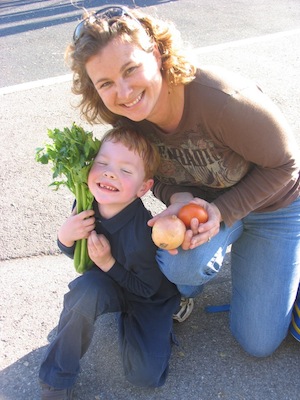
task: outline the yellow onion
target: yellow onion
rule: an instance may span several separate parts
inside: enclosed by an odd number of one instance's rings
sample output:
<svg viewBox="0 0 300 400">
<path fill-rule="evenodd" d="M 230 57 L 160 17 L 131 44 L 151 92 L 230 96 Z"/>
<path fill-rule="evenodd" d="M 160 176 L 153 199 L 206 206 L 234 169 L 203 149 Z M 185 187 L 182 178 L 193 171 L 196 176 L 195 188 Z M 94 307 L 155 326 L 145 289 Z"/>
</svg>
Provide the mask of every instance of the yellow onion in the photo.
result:
<svg viewBox="0 0 300 400">
<path fill-rule="evenodd" d="M 169 215 L 158 218 L 155 222 L 153 226 L 152 233 L 152 240 L 158 247 L 166 250 L 170 250 L 175 249 L 180 246 L 183 242 L 186 230 L 185 224 L 175 215 Z"/>
</svg>

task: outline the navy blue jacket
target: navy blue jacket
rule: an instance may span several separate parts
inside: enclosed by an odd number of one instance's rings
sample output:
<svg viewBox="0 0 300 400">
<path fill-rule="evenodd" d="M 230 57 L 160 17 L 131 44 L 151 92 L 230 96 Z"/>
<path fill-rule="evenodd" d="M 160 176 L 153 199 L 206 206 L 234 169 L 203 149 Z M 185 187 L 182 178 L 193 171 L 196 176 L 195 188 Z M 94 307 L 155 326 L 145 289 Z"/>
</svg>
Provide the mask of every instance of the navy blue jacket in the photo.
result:
<svg viewBox="0 0 300 400">
<path fill-rule="evenodd" d="M 110 243 L 112 254 L 116 261 L 112 268 L 106 273 L 124 289 L 127 300 L 131 301 L 148 302 L 162 302 L 171 297 L 179 294 L 176 286 L 172 283 L 162 274 L 156 261 L 156 254 L 157 248 L 153 242 L 151 236 L 151 228 L 147 225 L 147 221 L 151 218 L 151 214 L 145 207 L 142 201 L 138 198 L 115 216 L 109 219 L 105 219 L 100 215 L 97 202 L 94 200 L 93 207 L 95 212 L 96 224 L 96 232 L 99 234 L 104 234 Z M 75 246 L 68 248 L 58 241 L 59 248 L 65 254 L 73 258 Z"/>
</svg>

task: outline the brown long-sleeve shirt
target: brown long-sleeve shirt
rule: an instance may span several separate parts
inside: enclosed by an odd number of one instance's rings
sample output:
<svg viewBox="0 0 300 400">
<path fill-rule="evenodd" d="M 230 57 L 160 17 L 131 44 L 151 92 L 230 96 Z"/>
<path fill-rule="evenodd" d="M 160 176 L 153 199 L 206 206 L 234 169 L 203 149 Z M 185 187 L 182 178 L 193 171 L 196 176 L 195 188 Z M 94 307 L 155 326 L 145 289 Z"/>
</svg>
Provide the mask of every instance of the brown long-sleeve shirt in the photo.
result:
<svg viewBox="0 0 300 400">
<path fill-rule="evenodd" d="M 219 209 L 226 224 L 231 225 L 253 211 L 272 211 L 287 205 L 299 196 L 299 151 L 289 125 L 278 108 L 252 81 L 219 68 L 210 67 L 205 69 L 198 69 L 196 79 L 185 87 L 185 102 L 183 115 L 176 132 L 166 134 L 153 124 L 147 121 L 137 123 L 143 134 L 156 143 L 162 158 L 153 193 L 167 205 L 173 193 L 185 191 L 190 192 L 195 196 L 214 202 Z"/>
</svg>

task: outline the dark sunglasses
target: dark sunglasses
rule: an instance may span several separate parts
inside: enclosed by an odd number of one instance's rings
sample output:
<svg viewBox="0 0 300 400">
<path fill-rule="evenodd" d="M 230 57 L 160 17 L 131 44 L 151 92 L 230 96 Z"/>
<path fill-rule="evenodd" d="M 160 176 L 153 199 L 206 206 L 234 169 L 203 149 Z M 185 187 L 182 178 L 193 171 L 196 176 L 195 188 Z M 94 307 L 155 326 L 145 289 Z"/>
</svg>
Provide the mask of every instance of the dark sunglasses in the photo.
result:
<svg viewBox="0 0 300 400">
<path fill-rule="evenodd" d="M 98 20 L 104 19 L 108 20 L 112 19 L 113 20 L 124 17 L 128 17 L 133 20 L 140 24 L 140 22 L 132 15 L 129 12 L 126 8 L 119 6 L 107 6 L 109 7 L 104 7 L 99 10 L 95 13 L 81 21 L 76 27 L 73 34 L 73 42 L 75 46 L 84 30 L 84 26 L 88 21 L 91 25 Z"/>
</svg>

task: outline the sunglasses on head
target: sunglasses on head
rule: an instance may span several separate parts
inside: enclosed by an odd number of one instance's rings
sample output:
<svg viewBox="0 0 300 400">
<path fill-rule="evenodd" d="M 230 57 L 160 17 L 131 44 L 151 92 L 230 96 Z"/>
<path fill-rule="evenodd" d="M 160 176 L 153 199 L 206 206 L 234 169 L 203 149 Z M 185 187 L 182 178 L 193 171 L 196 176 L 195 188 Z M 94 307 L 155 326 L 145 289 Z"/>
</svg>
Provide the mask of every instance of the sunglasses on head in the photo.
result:
<svg viewBox="0 0 300 400">
<path fill-rule="evenodd" d="M 92 15 L 86 18 L 79 23 L 76 27 L 74 31 L 73 38 L 73 42 L 75 46 L 84 31 L 84 27 L 87 22 L 91 24 L 95 23 L 98 20 L 105 19 L 108 21 L 111 19 L 115 21 L 116 19 L 124 17 L 128 17 L 133 20 L 140 24 L 140 23 L 134 16 L 129 13 L 128 9 L 121 6 L 108 6 L 102 8 Z"/>
</svg>

